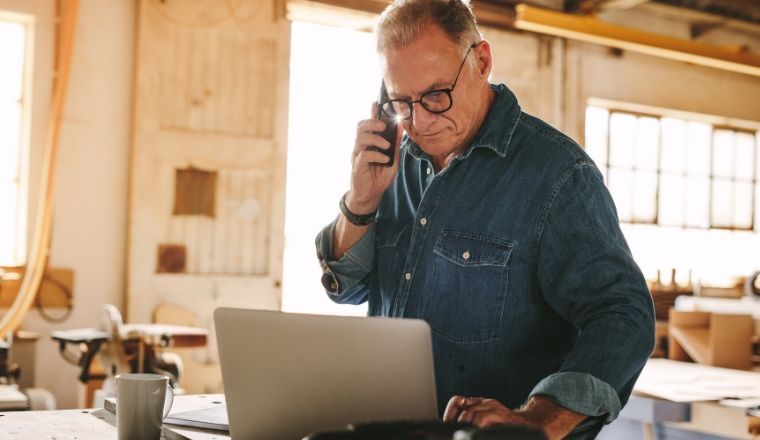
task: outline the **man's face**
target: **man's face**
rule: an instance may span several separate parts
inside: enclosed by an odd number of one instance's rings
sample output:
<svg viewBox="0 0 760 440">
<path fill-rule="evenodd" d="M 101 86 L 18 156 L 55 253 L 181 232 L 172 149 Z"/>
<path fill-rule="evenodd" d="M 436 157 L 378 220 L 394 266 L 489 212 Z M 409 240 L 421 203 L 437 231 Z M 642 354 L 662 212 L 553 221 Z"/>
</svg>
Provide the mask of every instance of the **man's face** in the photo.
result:
<svg viewBox="0 0 760 440">
<path fill-rule="evenodd" d="M 486 84 L 491 62 L 484 68 L 472 67 L 472 61 L 482 55 L 480 47 L 475 47 L 470 52 L 454 89 L 451 93 L 453 105 L 447 112 L 436 114 L 428 111 L 417 102 L 414 106 L 413 116 L 403 122 L 404 128 L 412 140 L 433 157 L 446 157 L 464 147 L 464 143 L 470 139 L 479 127 L 486 103 L 483 96 L 483 88 Z M 406 47 L 388 52 L 380 58 L 383 74 L 390 99 L 404 98 L 416 100 L 424 93 L 432 90 L 451 87 L 456 77 L 466 51 L 462 46 L 451 41 L 437 25 L 427 25 L 418 39 Z M 478 67 L 484 64 L 478 61 Z"/>
</svg>

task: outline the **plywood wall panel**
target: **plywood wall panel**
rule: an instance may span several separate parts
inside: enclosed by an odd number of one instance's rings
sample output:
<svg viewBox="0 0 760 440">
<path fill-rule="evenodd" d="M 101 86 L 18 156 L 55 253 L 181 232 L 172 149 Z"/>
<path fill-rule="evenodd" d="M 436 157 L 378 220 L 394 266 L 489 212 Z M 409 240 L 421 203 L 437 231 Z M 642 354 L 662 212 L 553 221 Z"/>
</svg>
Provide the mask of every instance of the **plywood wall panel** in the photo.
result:
<svg viewBox="0 0 760 440">
<path fill-rule="evenodd" d="M 247 33 L 238 29 L 213 29 L 174 29 L 164 38 L 157 38 L 156 44 L 176 55 L 160 58 L 160 127 L 165 130 L 197 131 L 223 134 L 269 138 L 273 137 L 276 108 L 274 83 L 276 70 L 277 43 L 271 39 L 261 38 L 251 40 Z"/>
</svg>

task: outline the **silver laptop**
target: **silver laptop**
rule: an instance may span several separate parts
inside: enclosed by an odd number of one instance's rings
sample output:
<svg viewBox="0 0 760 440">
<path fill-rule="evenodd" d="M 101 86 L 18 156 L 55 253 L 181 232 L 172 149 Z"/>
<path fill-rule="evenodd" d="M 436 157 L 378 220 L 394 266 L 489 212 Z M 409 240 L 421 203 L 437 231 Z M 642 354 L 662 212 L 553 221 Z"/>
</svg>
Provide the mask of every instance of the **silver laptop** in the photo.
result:
<svg viewBox="0 0 760 440">
<path fill-rule="evenodd" d="M 414 320 L 306 315 L 254 310 L 221 308 L 214 311 L 216 333 L 232 439 L 299 439 L 313 432 L 346 428 L 347 425 L 369 421 L 413 419 L 429 420 L 437 418 L 435 386 L 430 329 L 424 321 Z"/>
</svg>

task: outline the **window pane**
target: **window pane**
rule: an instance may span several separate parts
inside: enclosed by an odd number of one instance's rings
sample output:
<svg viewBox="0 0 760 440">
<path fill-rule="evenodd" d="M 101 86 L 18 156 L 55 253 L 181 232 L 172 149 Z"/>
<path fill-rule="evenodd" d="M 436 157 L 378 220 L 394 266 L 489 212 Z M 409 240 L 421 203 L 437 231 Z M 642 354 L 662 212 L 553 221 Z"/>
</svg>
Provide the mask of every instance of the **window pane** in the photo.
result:
<svg viewBox="0 0 760 440">
<path fill-rule="evenodd" d="M 17 186 L 14 182 L 0 181 L 0 206 L 4 207 L 0 211 L 0 265 L 12 265 L 17 263 L 15 259 L 16 235 L 17 197 Z"/>
<path fill-rule="evenodd" d="M 752 227 L 752 215 L 753 205 L 752 201 L 753 195 L 753 187 L 752 182 L 740 181 L 735 184 L 734 215 L 734 227 L 739 228 L 748 229 Z"/>
<path fill-rule="evenodd" d="M 735 132 L 728 130 L 715 130 L 713 140 L 713 174 L 717 177 L 731 178 L 734 176 L 735 146 Z"/>
<path fill-rule="evenodd" d="M 18 178 L 19 142 L 21 106 L 18 102 L 0 102 L 0 181 L 16 180 Z"/>
<path fill-rule="evenodd" d="M 596 107 L 587 107 L 585 117 L 585 133 L 586 151 L 600 169 L 605 168 L 607 163 L 608 120 L 609 114 L 607 109 Z"/>
<path fill-rule="evenodd" d="M 24 58 L 24 49 L 25 29 L 23 25 L 16 23 L 4 22 L 0 21 L 0 60 L 2 60 L 2 68 L 0 68 L 0 101 L 17 101 L 21 99 Z"/>
<path fill-rule="evenodd" d="M 710 182 L 708 177 L 689 177 L 686 181 L 686 225 L 690 227 L 705 228 L 709 228 L 709 220 Z"/>
<path fill-rule="evenodd" d="M 613 113 L 610 117 L 610 157 L 609 159 L 610 165 L 621 167 L 632 168 L 634 165 L 634 146 L 636 122 L 636 117 L 630 114 L 620 113 Z"/>
<path fill-rule="evenodd" d="M 609 188 L 618 211 L 619 221 L 624 222 L 630 222 L 632 219 L 632 211 L 633 177 L 633 173 L 628 170 L 623 170 L 611 168 L 609 171 Z"/>
<path fill-rule="evenodd" d="M 666 172 L 681 173 L 685 171 L 686 145 L 686 125 L 683 120 L 671 118 L 661 118 L 661 146 L 662 150 L 661 157 L 661 169 Z"/>
<path fill-rule="evenodd" d="M 743 132 L 737 132 L 735 136 L 736 148 L 736 173 L 735 177 L 739 179 L 754 179 L 755 155 L 754 135 Z"/>
<path fill-rule="evenodd" d="M 650 172 L 640 171 L 635 174 L 634 179 L 634 194 L 633 221 L 640 222 L 654 223 L 656 218 L 657 190 L 657 172 Z"/>
<path fill-rule="evenodd" d="M 658 119 L 649 117 L 639 117 L 636 125 L 635 158 L 635 168 L 650 171 L 656 171 L 658 166 L 659 123 Z"/>
<path fill-rule="evenodd" d="M 711 225 L 714 227 L 732 227 L 733 207 L 733 182 L 726 179 L 714 179 L 712 186 L 712 196 Z"/>
<path fill-rule="evenodd" d="M 684 222 L 685 202 L 684 198 L 685 194 L 685 177 L 678 175 L 664 174 L 660 176 L 659 205 L 659 224 L 670 226 L 684 226 Z"/>
<path fill-rule="evenodd" d="M 712 129 L 709 124 L 694 122 L 689 122 L 687 126 L 687 173 L 694 176 L 702 176 L 706 177 L 710 175 L 710 146 L 712 138 Z"/>
</svg>

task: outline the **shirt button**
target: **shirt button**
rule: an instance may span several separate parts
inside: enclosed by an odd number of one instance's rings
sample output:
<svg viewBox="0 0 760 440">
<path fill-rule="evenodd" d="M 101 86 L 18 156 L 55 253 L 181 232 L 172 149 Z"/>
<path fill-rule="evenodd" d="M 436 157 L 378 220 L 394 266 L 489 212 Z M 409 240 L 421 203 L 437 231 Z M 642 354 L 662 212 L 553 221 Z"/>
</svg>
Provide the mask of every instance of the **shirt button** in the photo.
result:
<svg viewBox="0 0 760 440">
<path fill-rule="evenodd" d="M 408 282 L 411 278 L 411 273 L 409 272 L 407 272 L 404 277 Z"/>
<path fill-rule="evenodd" d="M 428 166 L 426 172 L 429 176 L 432 172 L 432 170 L 430 166 Z"/>
<path fill-rule="evenodd" d="M 333 291 L 337 291 L 337 285 L 336 283 L 332 283 L 330 286 Z"/>
<path fill-rule="evenodd" d="M 425 218 L 421 218 L 420 220 L 420 224 L 423 226 L 425 226 L 427 223 L 427 219 Z"/>
<path fill-rule="evenodd" d="M 469 251 L 465 251 L 462 256 L 464 260 L 468 260 L 470 258 L 470 254 Z"/>
</svg>

